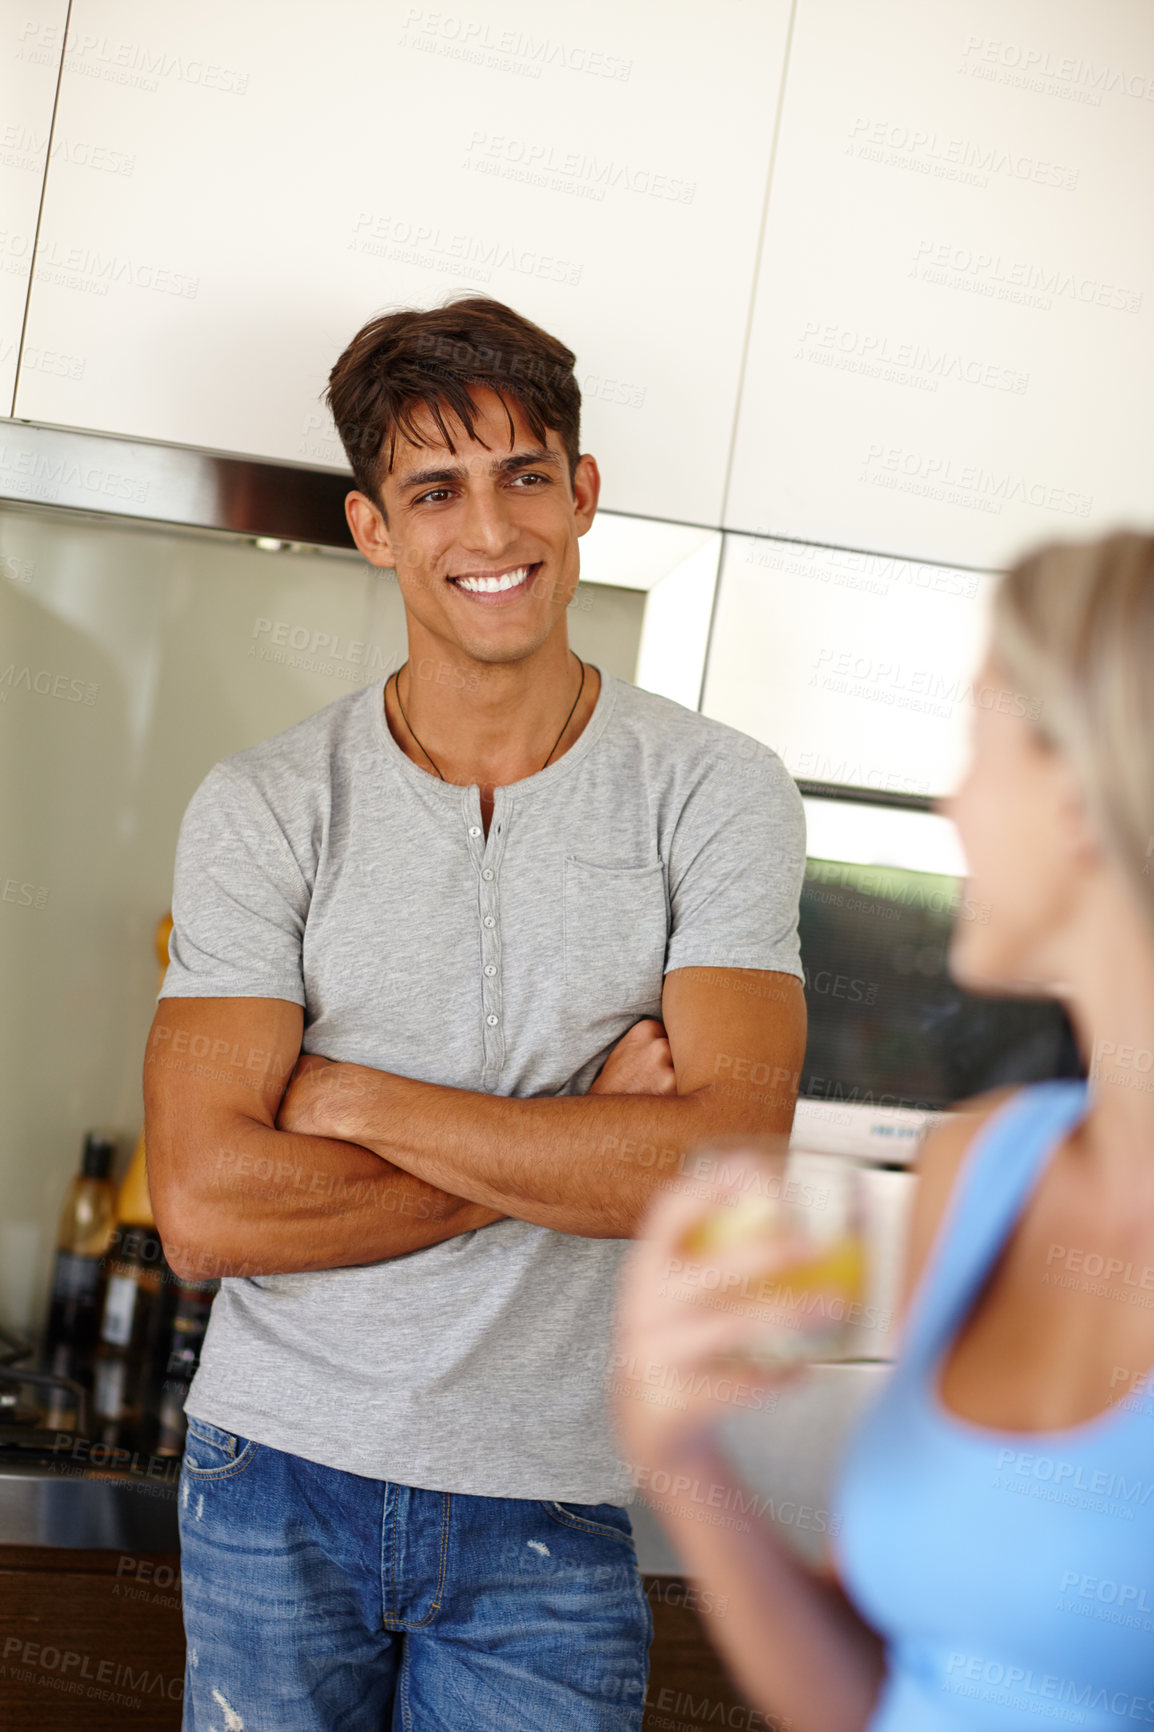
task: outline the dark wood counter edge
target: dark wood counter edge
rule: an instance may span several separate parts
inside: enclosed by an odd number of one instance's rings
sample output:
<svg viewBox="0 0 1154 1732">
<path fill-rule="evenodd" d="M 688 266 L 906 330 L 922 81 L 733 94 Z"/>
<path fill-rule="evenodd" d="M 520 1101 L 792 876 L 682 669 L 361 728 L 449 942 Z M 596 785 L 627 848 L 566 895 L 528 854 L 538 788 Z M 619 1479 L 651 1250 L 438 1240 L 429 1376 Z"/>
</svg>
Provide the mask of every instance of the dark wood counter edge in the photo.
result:
<svg viewBox="0 0 1154 1732">
<path fill-rule="evenodd" d="M 146 1561 L 179 1569 L 179 1553 L 170 1551 L 120 1550 L 113 1548 L 74 1549 L 69 1547 L 7 1544 L 0 1543 L 0 1572 L 19 1572 L 36 1571 L 115 1575 L 120 1571 L 122 1558 L 131 1557 L 133 1562 Z"/>
</svg>

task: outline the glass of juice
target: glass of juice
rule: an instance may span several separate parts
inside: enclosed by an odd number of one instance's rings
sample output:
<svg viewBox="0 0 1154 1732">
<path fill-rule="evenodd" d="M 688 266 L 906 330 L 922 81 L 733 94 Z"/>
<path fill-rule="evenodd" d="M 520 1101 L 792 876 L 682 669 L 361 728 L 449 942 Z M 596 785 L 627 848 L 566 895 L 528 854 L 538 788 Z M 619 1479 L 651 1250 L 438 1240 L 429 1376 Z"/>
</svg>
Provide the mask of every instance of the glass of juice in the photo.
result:
<svg viewBox="0 0 1154 1732">
<path fill-rule="evenodd" d="M 768 1135 L 713 1137 L 690 1151 L 685 1170 L 703 1183 L 703 1190 L 724 1186 L 738 1177 L 732 1159 L 739 1154 L 753 1156 L 754 1170 L 742 1177 L 736 1193 L 708 1204 L 681 1237 L 679 1256 L 702 1267 L 697 1279 L 704 1301 L 714 1287 L 720 1303 L 755 1307 L 764 1314 L 764 1330 L 733 1357 L 755 1365 L 791 1365 L 852 1357 L 854 1335 L 863 1311 L 867 1273 L 864 1186 L 861 1167 L 851 1156 L 807 1154 L 791 1162 L 786 1138 Z M 741 1262 L 740 1278 L 722 1265 L 735 1257 Z M 784 1266 L 780 1262 L 783 1241 L 795 1252 Z M 757 1267 L 756 1250 L 764 1246 L 765 1266 Z"/>
</svg>

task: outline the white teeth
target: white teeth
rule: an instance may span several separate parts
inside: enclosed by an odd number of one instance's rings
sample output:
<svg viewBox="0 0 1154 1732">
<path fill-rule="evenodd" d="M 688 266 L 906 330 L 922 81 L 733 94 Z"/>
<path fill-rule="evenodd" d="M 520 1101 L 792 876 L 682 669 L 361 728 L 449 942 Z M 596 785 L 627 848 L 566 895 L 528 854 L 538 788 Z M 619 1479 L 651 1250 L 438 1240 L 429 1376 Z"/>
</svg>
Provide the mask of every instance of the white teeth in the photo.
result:
<svg viewBox="0 0 1154 1732">
<path fill-rule="evenodd" d="M 498 577 L 486 577 L 482 578 L 462 577 L 453 579 L 460 587 L 477 592 L 494 593 L 507 590 L 518 585 L 526 579 L 531 568 L 524 565 Z"/>
</svg>

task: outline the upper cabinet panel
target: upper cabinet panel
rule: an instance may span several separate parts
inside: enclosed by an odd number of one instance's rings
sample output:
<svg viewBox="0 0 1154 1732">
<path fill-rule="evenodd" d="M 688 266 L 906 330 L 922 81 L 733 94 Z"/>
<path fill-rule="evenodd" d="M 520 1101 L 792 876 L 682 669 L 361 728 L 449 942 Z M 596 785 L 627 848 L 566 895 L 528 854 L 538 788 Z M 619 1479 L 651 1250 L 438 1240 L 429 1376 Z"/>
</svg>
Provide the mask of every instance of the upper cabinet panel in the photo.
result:
<svg viewBox="0 0 1154 1732">
<path fill-rule="evenodd" d="M 885 556 L 726 534 L 721 578 L 710 644 L 702 711 L 773 747 L 796 778 L 928 798 L 954 789 L 968 760 L 972 720 L 978 709 L 1028 715 L 1027 699 L 980 676 L 994 579 L 988 574 Z"/>
<path fill-rule="evenodd" d="M 67 0 L 25 0 L 24 5 L 7 7 L 0 19 L 0 250 L 0 414 L 11 414 L 21 334 L 27 302 L 30 272 L 64 38 Z M 34 370 L 70 366 L 70 359 L 31 348 L 24 363 Z M 85 160 L 83 141 L 59 137 L 53 155 L 70 152 L 78 165 Z"/>
<path fill-rule="evenodd" d="M 320 395 L 342 347 L 373 313 L 471 291 L 507 301 L 575 349 L 585 405 L 583 445 L 600 459 L 607 508 L 692 521 L 719 523 L 790 9 L 788 0 L 672 0 L 660 9 L 595 0 L 573 13 L 499 0 L 479 14 L 377 0 L 157 6 L 154 0 L 73 0 L 60 107 L 61 122 L 129 166 L 101 176 L 65 158 L 52 163 L 27 337 L 82 359 L 78 377 L 31 371 L 21 382 L 16 414 L 32 419 L 318 465 L 345 465 Z"/>
<path fill-rule="evenodd" d="M 726 514 L 730 528 L 977 566 L 999 566 L 1025 545 L 1130 519 L 1150 520 L 1154 446 L 1154 10 L 1147 0 L 1087 6 L 1082 0 L 798 0 Z"/>
</svg>

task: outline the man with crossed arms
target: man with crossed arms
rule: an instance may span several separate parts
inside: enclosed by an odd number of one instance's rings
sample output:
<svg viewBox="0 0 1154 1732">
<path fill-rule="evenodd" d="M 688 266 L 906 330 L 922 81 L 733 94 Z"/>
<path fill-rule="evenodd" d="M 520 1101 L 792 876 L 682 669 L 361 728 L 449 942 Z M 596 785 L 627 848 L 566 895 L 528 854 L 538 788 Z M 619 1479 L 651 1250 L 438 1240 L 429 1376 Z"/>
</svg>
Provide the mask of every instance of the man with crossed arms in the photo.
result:
<svg viewBox="0 0 1154 1732">
<path fill-rule="evenodd" d="M 367 562 L 395 571 L 406 613 L 409 658 L 400 670 L 212 767 L 186 807 L 176 855 L 171 950 L 145 1063 L 146 1133 L 153 1204 L 170 1263 L 179 1275 L 223 1275 L 191 1396 L 179 1508 L 188 1657 L 184 1731 L 375 1732 L 389 1724 L 431 1732 L 638 1732 L 652 1631 L 626 1508 L 632 1484 L 610 1433 L 606 1399 L 616 1267 L 656 1185 L 688 1170 L 687 1153 L 714 1133 L 789 1130 L 806 1033 L 796 923 L 805 844 L 800 796 L 777 755 L 744 734 L 583 662 L 568 646 L 566 614 L 600 490 L 597 463 L 578 447 L 579 396 L 571 350 L 501 303 L 478 297 L 372 320 L 333 367 L 328 396 L 354 472 L 347 521 Z"/>
</svg>

